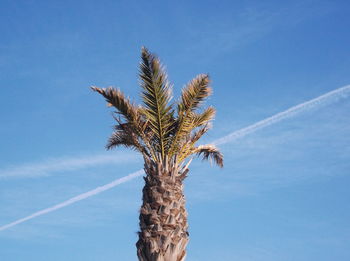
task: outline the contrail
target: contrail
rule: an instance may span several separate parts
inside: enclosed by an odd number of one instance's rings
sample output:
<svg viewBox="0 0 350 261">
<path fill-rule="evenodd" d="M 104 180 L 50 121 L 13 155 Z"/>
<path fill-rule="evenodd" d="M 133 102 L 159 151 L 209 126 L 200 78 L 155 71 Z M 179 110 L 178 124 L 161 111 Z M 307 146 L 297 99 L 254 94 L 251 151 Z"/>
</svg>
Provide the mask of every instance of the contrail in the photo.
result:
<svg viewBox="0 0 350 261">
<path fill-rule="evenodd" d="M 0 231 L 4 230 L 24 222 L 34 218 L 51 212 L 70 205 L 74 203 L 95 195 L 107 190 L 108 190 L 116 186 L 126 182 L 136 177 L 140 176 L 144 173 L 142 169 L 133 173 L 121 178 L 117 179 L 112 182 L 89 191 L 69 199 L 63 202 L 53 206 L 34 213 L 31 215 L 8 224 L 1 227 L 0 226 Z"/>
<path fill-rule="evenodd" d="M 304 111 L 324 104 L 327 102 L 332 102 L 336 101 L 340 98 L 347 98 L 350 92 L 350 84 L 327 93 L 316 98 L 292 107 L 263 120 L 231 133 L 212 142 L 217 145 L 227 143 L 243 137 L 260 129 L 295 115 Z M 92 190 L 74 197 L 52 207 L 36 212 L 31 215 L 0 227 L 0 231 L 4 230 L 34 218 L 67 206 L 110 189 L 120 184 L 127 182 L 143 174 L 143 169 L 113 181 L 105 185 L 96 188 Z"/>
<path fill-rule="evenodd" d="M 288 118 L 300 113 L 308 109 L 320 106 L 324 104 L 329 103 L 336 101 L 340 98 L 346 98 L 350 93 L 350 85 L 345 86 L 329 92 L 316 98 L 292 107 L 282 112 L 276 114 L 272 116 L 241 129 L 233 132 L 221 138 L 214 140 L 212 143 L 216 145 L 224 144 L 243 137 L 260 129 Z"/>
</svg>

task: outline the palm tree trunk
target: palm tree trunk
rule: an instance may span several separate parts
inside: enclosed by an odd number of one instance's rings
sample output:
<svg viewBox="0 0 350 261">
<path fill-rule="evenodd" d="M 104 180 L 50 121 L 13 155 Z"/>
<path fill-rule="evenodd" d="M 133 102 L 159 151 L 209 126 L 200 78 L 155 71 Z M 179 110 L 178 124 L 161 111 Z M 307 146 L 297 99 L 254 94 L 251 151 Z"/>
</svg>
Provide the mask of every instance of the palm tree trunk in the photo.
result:
<svg viewBox="0 0 350 261">
<path fill-rule="evenodd" d="M 188 172 L 188 168 L 180 173 L 174 165 L 165 160 L 163 163 L 156 163 L 145 159 L 145 185 L 143 189 L 143 201 L 139 215 L 140 225 L 139 239 L 136 244 L 137 248 L 137 254 L 140 261 L 184 261 L 186 256 L 186 247 L 189 240 L 187 217 L 187 213 L 185 207 L 185 200 L 183 192 L 183 180 Z"/>
</svg>

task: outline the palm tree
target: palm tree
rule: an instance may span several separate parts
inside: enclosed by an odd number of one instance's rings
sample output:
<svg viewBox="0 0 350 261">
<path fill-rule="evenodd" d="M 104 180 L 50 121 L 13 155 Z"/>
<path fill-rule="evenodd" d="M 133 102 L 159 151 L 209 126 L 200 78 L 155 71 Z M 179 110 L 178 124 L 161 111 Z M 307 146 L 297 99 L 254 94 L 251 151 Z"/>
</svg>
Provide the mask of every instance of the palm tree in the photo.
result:
<svg viewBox="0 0 350 261">
<path fill-rule="evenodd" d="M 141 97 L 144 104 L 137 106 L 118 89 L 92 87 L 93 90 L 104 96 L 109 106 L 113 106 L 116 110 L 114 117 L 116 121 L 113 133 L 109 139 L 106 148 L 111 149 L 118 146 L 124 146 L 135 150 L 141 153 L 144 160 L 145 182 L 139 218 L 140 231 L 137 245 L 137 254 L 140 261 L 184 261 L 186 254 L 186 246 L 189 240 L 187 216 L 183 191 L 183 181 L 187 176 L 192 157 L 196 155 L 211 160 L 222 168 L 223 164 L 223 156 L 214 145 L 204 145 L 196 146 L 196 142 L 210 129 L 210 123 L 213 119 L 216 111 L 212 106 L 199 111 L 204 101 L 212 92 L 208 75 L 203 74 L 199 75 L 187 84 L 182 91 L 180 99 L 175 103 L 171 103 L 171 91 L 172 87 L 167 80 L 167 75 L 158 58 L 146 49 L 142 48 L 139 76 L 142 89 Z"/>
</svg>

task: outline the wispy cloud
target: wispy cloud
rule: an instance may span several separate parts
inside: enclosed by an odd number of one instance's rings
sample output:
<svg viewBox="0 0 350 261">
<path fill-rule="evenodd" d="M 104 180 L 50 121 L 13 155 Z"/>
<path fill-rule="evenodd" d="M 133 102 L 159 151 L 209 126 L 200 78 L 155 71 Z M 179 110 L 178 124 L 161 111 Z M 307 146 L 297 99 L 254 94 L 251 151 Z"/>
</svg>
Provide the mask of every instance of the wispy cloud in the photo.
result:
<svg viewBox="0 0 350 261">
<path fill-rule="evenodd" d="M 4 230 L 19 224 L 37 217 L 54 211 L 59 209 L 70 205 L 74 203 L 95 195 L 119 185 L 135 178 L 142 175 L 144 173 L 143 170 L 139 170 L 126 176 L 113 181 L 113 182 L 107 184 L 96 188 L 87 192 L 83 193 L 79 195 L 69 199 L 63 202 L 53 206 L 34 213 L 24 218 L 15 221 L 4 226 L 0 227 L 0 231 Z"/>
<path fill-rule="evenodd" d="M 111 164 L 119 164 L 122 162 L 127 162 L 133 160 L 135 160 L 135 156 L 132 154 L 118 153 L 120 154 L 104 154 L 87 156 L 83 156 L 71 158 L 50 159 L 43 162 L 35 163 L 31 163 L 15 167 L 11 167 L 0 169 L 0 178 L 27 178 L 34 177 L 47 176 L 56 172 L 69 171 L 102 165 Z"/>
<path fill-rule="evenodd" d="M 254 8 L 249 7 L 244 9 L 231 12 L 225 15 L 219 20 L 212 20 L 208 19 L 206 24 L 204 23 L 202 30 L 192 29 L 191 34 L 195 39 L 195 43 L 189 47 L 191 52 L 200 50 L 203 51 L 216 45 L 216 52 L 221 53 L 230 51 L 234 49 L 238 49 L 246 45 L 256 41 L 281 28 L 291 27 L 301 23 L 310 18 L 324 15 L 330 12 L 334 9 L 330 2 L 325 1 L 317 4 L 313 1 L 296 1 L 289 4 L 284 4 L 281 6 L 262 3 L 257 4 Z"/>
<path fill-rule="evenodd" d="M 245 136 L 270 125 L 291 117 L 312 108 L 338 101 L 341 98 L 347 98 L 350 92 L 350 84 L 327 93 L 316 98 L 293 107 L 287 110 L 274 115 L 264 120 L 258 122 L 247 127 L 233 132 L 215 141 L 216 144 L 223 144 L 228 143 Z M 115 180 L 110 183 L 74 197 L 61 203 L 37 212 L 24 218 L 15 221 L 4 226 L 0 227 L 0 231 L 4 230 L 42 215 L 49 213 L 77 202 L 95 195 L 131 180 L 143 174 L 143 169 L 116 180 Z"/>
</svg>

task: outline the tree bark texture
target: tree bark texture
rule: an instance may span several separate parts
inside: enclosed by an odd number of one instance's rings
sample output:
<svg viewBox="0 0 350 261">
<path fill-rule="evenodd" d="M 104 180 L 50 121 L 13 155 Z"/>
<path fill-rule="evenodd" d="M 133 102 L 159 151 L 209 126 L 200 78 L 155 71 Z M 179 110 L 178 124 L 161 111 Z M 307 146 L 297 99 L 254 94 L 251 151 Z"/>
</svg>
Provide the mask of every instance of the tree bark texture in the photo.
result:
<svg viewBox="0 0 350 261">
<path fill-rule="evenodd" d="M 136 244 L 137 248 L 137 254 L 140 261 L 184 261 L 186 256 L 186 247 L 189 240 L 187 217 L 187 213 L 185 207 L 185 200 L 183 192 L 183 181 L 189 169 L 180 171 L 172 164 L 166 161 L 162 163 L 156 163 L 145 160 L 145 185 L 143 189 L 143 201 L 139 215 L 140 225 L 139 239 Z"/>
</svg>

